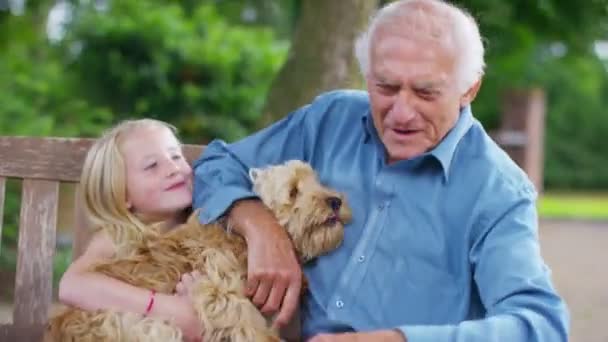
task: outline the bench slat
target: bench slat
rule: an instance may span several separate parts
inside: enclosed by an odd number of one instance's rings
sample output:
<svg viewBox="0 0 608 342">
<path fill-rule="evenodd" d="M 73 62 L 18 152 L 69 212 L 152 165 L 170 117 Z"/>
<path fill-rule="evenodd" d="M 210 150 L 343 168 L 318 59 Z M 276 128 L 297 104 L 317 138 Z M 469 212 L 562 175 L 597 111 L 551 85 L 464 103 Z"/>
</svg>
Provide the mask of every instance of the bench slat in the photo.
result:
<svg viewBox="0 0 608 342">
<path fill-rule="evenodd" d="M 13 325 L 5 324 L 0 324 L 0 341 L 10 341 L 11 330 L 14 329 Z"/>
<path fill-rule="evenodd" d="M 2 231 L 4 215 L 3 216 L 4 208 L 5 188 L 6 181 L 5 177 L 0 177 L 0 253 L 2 249 Z"/>
<path fill-rule="evenodd" d="M 69 182 L 78 182 L 86 153 L 95 139 L 83 138 L 61 138 L 13 137 L 1 136 L 0 141 L 0 176 L 9 177 L 54 180 Z M 184 154 L 190 163 L 199 156 L 202 151 L 201 145 L 184 145 Z"/>
<path fill-rule="evenodd" d="M 56 180 L 73 182 L 78 180 L 86 152 L 92 143 L 91 139 L 47 138 L 19 137 L 0 137 L 0 171 L 0 175 L 8 177 Z"/>
<path fill-rule="evenodd" d="M 86 216 L 86 211 L 84 207 L 83 202 L 80 197 L 82 195 L 80 185 L 77 185 L 75 190 L 74 203 L 74 225 L 76 228 L 73 233 L 72 260 L 76 260 L 84 251 L 92 234 L 91 227 Z"/>
<path fill-rule="evenodd" d="M 20 225 L 18 241 L 18 253 L 15 290 L 15 304 L 13 321 L 20 326 L 27 326 L 45 323 L 52 298 L 52 287 L 53 259 L 55 248 L 57 212 L 58 203 L 59 182 L 55 181 L 36 180 L 24 179 L 23 184 L 23 191 L 20 216 Z"/>
<path fill-rule="evenodd" d="M 37 342 L 41 341 L 44 333 L 45 326 L 41 325 L 25 326 L 18 325 L 0 324 L 0 341 L 6 341 L 33 342 Z"/>
</svg>

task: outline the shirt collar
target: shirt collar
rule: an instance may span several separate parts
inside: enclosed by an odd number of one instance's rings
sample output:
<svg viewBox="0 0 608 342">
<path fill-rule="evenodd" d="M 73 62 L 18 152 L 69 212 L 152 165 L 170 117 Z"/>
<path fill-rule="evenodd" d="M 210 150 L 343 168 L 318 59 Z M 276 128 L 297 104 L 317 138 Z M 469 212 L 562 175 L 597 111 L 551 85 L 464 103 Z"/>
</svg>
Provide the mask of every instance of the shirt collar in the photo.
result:
<svg viewBox="0 0 608 342">
<path fill-rule="evenodd" d="M 439 162 L 442 167 L 445 180 L 447 181 L 451 165 L 457 145 L 473 124 L 473 119 L 470 106 L 466 106 L 461 109 L 460 114 L 455 125 L 448 133 L 440 143 L 432 149 L 419 157 L 432 156 Z M 371 116 L 371 109 L 364 112 L 362 119 L 362 123 L 364 127 L 365 135 L 364 142 L 368 143 L 373 135 L 377 135 Z"/>
<path fill-rule="evenodd" d="M 447 181 L 449 172 L 457 146 L 473 124 L 473 119 L 470 107 L 469 105 L 461 109 L 459 117 L 455 125 L 438 145 L 427 153 L 435 157 L 439 161 L 443 168 L 445 180 Z"/>
</svg>

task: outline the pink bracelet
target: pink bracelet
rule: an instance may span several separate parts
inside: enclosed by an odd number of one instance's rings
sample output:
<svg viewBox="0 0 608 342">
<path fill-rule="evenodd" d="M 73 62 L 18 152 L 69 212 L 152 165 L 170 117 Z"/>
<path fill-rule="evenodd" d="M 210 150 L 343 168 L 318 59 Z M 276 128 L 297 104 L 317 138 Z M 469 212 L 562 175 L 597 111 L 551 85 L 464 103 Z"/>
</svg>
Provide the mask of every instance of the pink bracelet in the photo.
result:
<svg viewBox="0 0 608 342">
<path fill-rule="evenodd" d="M 145 311 L 144 316 L 147 316 L 151 311 L 154 304 L 156 291 L 152 289 L 150 297 L 149 302 Z"/>
</svg>

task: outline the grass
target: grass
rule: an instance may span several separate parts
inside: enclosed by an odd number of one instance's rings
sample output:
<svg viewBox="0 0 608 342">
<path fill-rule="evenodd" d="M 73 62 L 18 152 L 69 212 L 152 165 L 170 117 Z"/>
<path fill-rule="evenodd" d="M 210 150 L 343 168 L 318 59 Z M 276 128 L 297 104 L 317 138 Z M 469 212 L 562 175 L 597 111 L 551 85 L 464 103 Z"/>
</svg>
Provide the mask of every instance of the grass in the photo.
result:
<svg viewBox="0 0 608 342">
<path fill-rule="evenodd" d="M 539 216 L 546 218 L 559 218 L 582 219 L 587 219 L 608 220 L 608 193 L 593 194 L 577 193 L 553 193 L 549 192 L 542 195 L 539 201 Z"/>
</svg>

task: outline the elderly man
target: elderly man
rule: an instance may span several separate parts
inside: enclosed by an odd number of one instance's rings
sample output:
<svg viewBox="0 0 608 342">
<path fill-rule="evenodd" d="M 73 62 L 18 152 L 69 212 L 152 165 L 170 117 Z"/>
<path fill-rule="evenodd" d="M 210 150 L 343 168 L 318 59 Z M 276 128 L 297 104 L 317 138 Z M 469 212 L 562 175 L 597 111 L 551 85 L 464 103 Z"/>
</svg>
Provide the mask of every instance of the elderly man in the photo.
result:
<svg viewBox="0 0 608 342">
<path fill-rule="evenodd" d="M 285 232 L 251 191 L 246 170 L 299 158 L 312 164 L 324 183 L 347 194 L 355 217 L 347 229 L 342 247 L 304 267 L 311 287 L 301 307 L 303 338 L 322 341 L 567 341 L 568 316 L 565 304 L 556 293 L 540 253 L 537 232 L 536 193 L 529 179 L 489 137 L 471 112 L 470 105 L 479 90 L 484 67 L 484 49 L 475 19 L 462 10 L 438 0 L 407 0 L 394 2 L 380 10 L 357 43 L 357 53 L 368 91 L 337 91 L 324 94 L 270 127 L 231 145 L 218 140 L 211 143 L 195 166 L 195 207 L 202 207 L 201 221 L 208 222 L 227 214 L 250 245 L 248 292 L 265 313 L 280 309 L 277 321 L 284 324 L 296 308 L 301 273 Z"/>
</svg>

